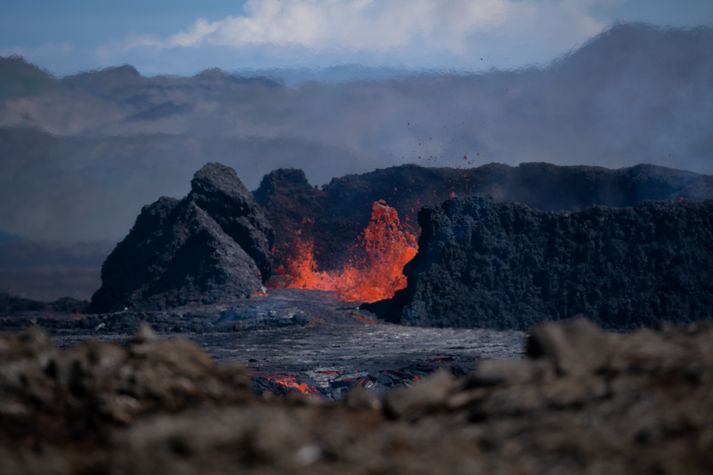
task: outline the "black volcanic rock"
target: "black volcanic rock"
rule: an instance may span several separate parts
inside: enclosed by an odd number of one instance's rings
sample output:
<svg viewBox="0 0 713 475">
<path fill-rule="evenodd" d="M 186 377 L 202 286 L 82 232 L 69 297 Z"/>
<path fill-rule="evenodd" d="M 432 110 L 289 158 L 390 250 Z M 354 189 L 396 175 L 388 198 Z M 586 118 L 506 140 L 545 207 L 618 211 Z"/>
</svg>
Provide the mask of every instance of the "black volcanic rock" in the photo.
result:
<svg viewBox="0 0 713 475">
<path fill-rule="evenodd" d="M 270 277 L 271 248 L 274 240 L 273 229 L 252 195 L 242 183 L 233 168 L 217 163 L 209 163 L 196 173 L 191 183 L 192 190 L 188 198 L 205 211 L 221 226 L 222 230 L 244 249 L 247 254 L 254 260 L 260 270 L 264 280 Z"/>
<path fill-rule="evenodd" d="M 208 164 L 195 174 L 191 193 L 184 199 L 161 198 L 151 205 L 144 207 L 129 235 L 119 244 L 106 260 L 102 269 L 102 286 L 92 298 L 92 309 L 96 311 L 118 310 L 126 306 L 141 308 L 163 308 L 198 302 L 209 303 L 232 300 L 253 294 L 262 290 L 262 279 L 269 277 L 269 249 L 272 239 L 272 230 L 259 209 L 232 169 L 219 164 Z"/>
<path fill-rule="evenodd" d="M 320 189 L 312 188 L 300 170 L 279 170 L 266 175 L 254 194 L 275 229 L 290 231 L 278 235 L 278 248 L 287 246 L 296 229 L 306 232 L 313 238 L 315 257 L 321 268 L 337 268 L 344 264 L 348 249 L 369 221 L 372 202 L 382 199 L 397 210 L 402 222 L 418 233 L 417 214 L 423 206 L 436 206 L 451 197 L 488 196 L 499 202 L 516 201 L 546 211 L 576 210 L 596 205 L 620 207 L 632 206 L 644 200 L 701 200 L 713 198 L 713 177 L 684 171 L 649 165 L 618 169 L 583 166 L 561 166 L 544 163 L 525 163 L 515 167 L 499 164 L 490 164 L 468 169 L 435 168 L 407 165 L 376 170 L 369 173 L 336 178 Z"/>
<path fill-rule="evenodd" d="M 311 204 L 309 200 L 319 199 L 323 193 L 318 189 L 310 185 L 303 170 L 291 168 L 280 168 L 264 176 L 259 187 L 253 194 L 260 204 L 264 206 L 284 205 L 289 204 L 287 200 L 283 201 L 277 201 L 288 196 L 293 196 L 297 201 L 297 203 L 307 207 Z M 296 219 L 309 213 L 304 211 L 289 217 Z"/>
<path fill-rule="evenodd" d="M 583 313 L 604 327 L 625 328 L 656 325 L 666 321 L 685 322 L 713 317 L 713 201 L 672 203 L 648 202 L 625 208 L 594 207 L 575 212 L 542 212 L 521 204 L 498 204 L 482 198 L 448 200 L 441 207 L 424 209 L 418 216 L 422 231 L 417 255 L 404 269 L 409 286 L 391 299 L 367 307 L 389 319 L 410 325 L 525 329 L 540 321 L 564 319 Z"/>
<path fill-rule="evenodd" d="M 296 234 L 306 231 L 313 235 L 323 229 L 326 233 L 335 232 L 331 222 L 327 222 L 326 226 L 310 227 L 319 220 L 323 223 L 325 200 L 325 192 L 309 184 L 304 171 L 297 169 L 278 169 L 264 176 L 259 187 L 253 194 L 260 205 L 267 215 L 273 227 L 280 230 L 276 235 L 275 246 L 273 255 L 276 263 L 283 263 L 292 250 L 293 240 Z M 317 239 L 320 243 L 328 241 L 321 234 Z M 317 251 L 317 259 L 321 258 L 323 246 Z"/>
</svg>

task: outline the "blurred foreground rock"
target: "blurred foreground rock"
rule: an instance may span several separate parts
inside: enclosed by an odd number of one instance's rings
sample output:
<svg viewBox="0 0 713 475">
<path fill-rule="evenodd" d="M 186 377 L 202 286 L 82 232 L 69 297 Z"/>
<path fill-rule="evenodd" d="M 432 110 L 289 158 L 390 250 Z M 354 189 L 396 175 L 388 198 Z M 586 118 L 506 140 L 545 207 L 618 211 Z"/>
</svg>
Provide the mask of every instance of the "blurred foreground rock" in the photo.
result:
<svg viewBox="0 0 713 475">
<path fill-rule="evenodd" d="M 43 334 L 33 331 L 0 338 L 0 474 L 92 473 L 111 474 L 335 473 L 594 474 L 708 474 L 713 466 L 713 324 L 622 334 L 606 333 L 584 319 L 543 325 L 531 331 L 527 360 L 483 361 L 478 370 L 459 380 L 440 372 L 411 387 L 389 393 L 381 399 L 359 389 L 338 404 L 301 396 L 252 396 L 246 371 L 233 367 L 216 367 L 199 348 L 184 340 L 160 340 L 146 327 L 131 344 L 124 348 L 108 343 L 85 343 L 63 352 L 54 348 Z"/>
</svg>

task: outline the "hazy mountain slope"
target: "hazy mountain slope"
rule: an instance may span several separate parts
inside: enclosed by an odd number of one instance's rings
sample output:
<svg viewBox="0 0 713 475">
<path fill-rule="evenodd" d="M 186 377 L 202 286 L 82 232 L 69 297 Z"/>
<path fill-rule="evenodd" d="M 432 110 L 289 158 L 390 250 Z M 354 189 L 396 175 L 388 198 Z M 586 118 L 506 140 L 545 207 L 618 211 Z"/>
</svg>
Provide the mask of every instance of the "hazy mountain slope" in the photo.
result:
<svg viewBox="0 0 713 475">
<path fill-rule="evenodd" d="M 68 134 L 77 133 L 93 127 L 118 120 L 123 116 L 122 108 L 117 104 L 102 99 L 88 91 L 68 88 L 59 80 L 48 73 L 18 57 L 0 58 L 0 124 L 4 126 L 23 127 L 39 127 L 49 132 Z"/>
<path fill-rule="evenodd" d="M 142 205 L 164 194 L 182 196 L 191 173 L 207 161 L 218 160 L 236 168 L 247 185 L 254 189 L 263 173 L 286 166 L 304 169 L 311 183 L 322 184 L 334 177 L 404 163 L 461 167 L 493 162 L 512 164 L 529 161 L 619 167 L 647 163 L 713 174 L 713 29 L 664 30 L 642 25 L 619 25 L 545 68 L 468 75 L 405 75 L 399 78 L 339 83 L 308 82 L 293 88 L 265 78 L 246 78 L 211 69 L 193 77 L 144 77 L 128 65 L 56 79 L 18 59 L 0 61 L 0 158 L 0 220 L 9 231 L 50 238 L 95 238 L 118 237 Z M 6 85 L 28 84 L 25 91 Z M 28 126 L 54 134 L 28 131 Z M 18 76 L 36 79 L 17 82 Z"/>
<path fill-rule="evenodd" d="M 4 230 L 38 239 L 116 239 L 124 234 L 143 204 L 154 201 L 161 195 L 182 196 L 187 192 L 190 176 L 208 160 L 219 160 L 237 170 L 242 180 L 251 188 L 256 187 L 263 175 L 277 168 L 292 166 L 297 156 L 311 176 L 318 176 L 324 181 L 344 170 L 355 172 L 366 163 L 373 169 L 377 164 L 332 146 L 289 137 L 274 139 L 219 137 L 211 138 L 156 134 L 86 138 L 58 137 L 33 129 L 0 129 L 0 221 Z"/>
<path fill-rule="evenodd" d="M 35 126 L 60 133 L 90 132 L 106 135 L 150 133 L 276 137 L 295 136 L 350 149 L 364 156 L 377 156 L 390 164 L 431 159 L 443 165 L 457 164 L 464 154 L 475 160 L 477 152 L 487 161 L 548 161 L 564 164 L 632 165 L 643 161 L 710 173 L 713 127 L 707 119 L 713 112 L 713 29 L 664 30 L 642 25 L 619 25 L 545 68 L 507 72 L 497 71 L 473 75 L 410 75 L 399 78 L 341 83 L 307 83 L 293 89 L 263 78 L 244 78 L 213 69 L 190 78 L 162 76 L 144 78 L 132 67 L 124 66 L 63 78 L 58 94 L 52 87 L 16 102 L 3 103 L 0 125 Z M 45 106 L 50 98 L 66 110 L 61 120 Z"/>
<path fill-rule="evenodd" d="M 3 101 L 37 94 L 55 89 L 59 86 L 59 81 L 48 73 L 29 63 L 19 56 L 12 56 L 5 58 L 0 58 L 0 100 Z"/>
<path fill-rule="evenodd" d="M 5 292 L 22 297 L 45 301 L 49 301 L 68 296 L 87 300 L 100 285 L 100 268 L 104 260 L 114 246 L 114 242 L 57 242 L 29 240 L 11 236 L 6 239 L 4 234 L 0 233 L 0 293 Z"/>
</svg>

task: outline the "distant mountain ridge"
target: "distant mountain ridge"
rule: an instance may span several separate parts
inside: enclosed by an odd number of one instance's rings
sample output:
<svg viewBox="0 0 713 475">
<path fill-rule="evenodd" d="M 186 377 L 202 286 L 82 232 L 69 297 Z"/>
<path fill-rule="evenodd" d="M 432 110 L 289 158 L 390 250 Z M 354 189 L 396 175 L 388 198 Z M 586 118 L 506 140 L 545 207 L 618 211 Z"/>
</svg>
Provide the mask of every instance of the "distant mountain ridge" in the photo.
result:
<svg viewBox="0 0 713 475">
<path fill-rule="evenodd" d="M 58 80 L 48 73 L 29 63 L 19 56 L 10 56 L 8 57 L 0 57 L 0 100 L 5 100 L 30 96 L 56 88 L 58 84 Z"/>
<path fill-rule="evenodd" d="M 141 74 L 134 66 L 127 64 L 78 73 L 59 78 L 31 63 L 21 56 L 15 55 L 6 57 L 0 57 L 0 76 L 4 100 L 45 93 L 48 89 L 55 90 L 59 88 L 75 89 L 99 96 L 105 95 L 109 92 L 118 88 L 126 88 L 142 86 L 163 81 L 167 87 L 177 83 L 184 86 L 192 80 L 197 82 L 216 81 L 258 83 L 279 86 L 280 82 L 272 80 L 267 77 L 254 75 L 244 76 L 227 72 L 219 68 L 210 68 L 190 77 L 167 75 L 163 75 L 148 77 Z"/>
<path fill-rule="evenodd" d="M 272 78 L 240 76 L 218 69 L 206 70 L 192 77 L 165 76 L 146 77 L 128 65 L 57 78 L 17 57 L 0 59 L 0 220 L 8 231 L 51 239 L 115 239 L 127 227 L 142 204 L 163 195 L 182 196 L 193 171 L 208 161 L 220 161 L 234 167 L 249 188 L 256 188 L 262 176 L 277 168 L 302 168 L 312 184 L 322 185 L 339 176 L 410 163 L 428 166 L 468 168 L 494 162 L 512 165 L 529 162 L 546 162 L 561 165 L 594 165 L 615 169 L 644 163 L 711 174 L 713 168 L 713 28 L 663 29 L 640 24 L 618 25 L 546 67 L 467 74 L 449 72 L 411 73 L 342 82 L 308 82 L 290 87 Z"/>
</svg>

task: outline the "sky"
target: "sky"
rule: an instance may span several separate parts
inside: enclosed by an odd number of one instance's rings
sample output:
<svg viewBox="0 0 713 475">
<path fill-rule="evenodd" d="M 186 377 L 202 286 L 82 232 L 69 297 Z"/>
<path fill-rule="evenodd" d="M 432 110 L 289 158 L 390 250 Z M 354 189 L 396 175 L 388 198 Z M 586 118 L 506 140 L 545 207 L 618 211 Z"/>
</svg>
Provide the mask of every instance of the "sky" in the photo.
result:
<svg viewBox="0 0 713 475">
<path fill-rule="evenodd" d="M 617 22 L 639 22 L 678 27 L 713 26 L 713 0 L 2 0 L 0 7 L 0 56 L 18 54 L 60 76 L 120 64 L 132 64 L 145 74 L 192 74 L 214 66 L 231 71 L 277 68 L 318 68 L 347 64 L 420 70 L 480 71 L 495 68 L 515 68 L 546 63 L 571 50 Z"/>
</svg>

